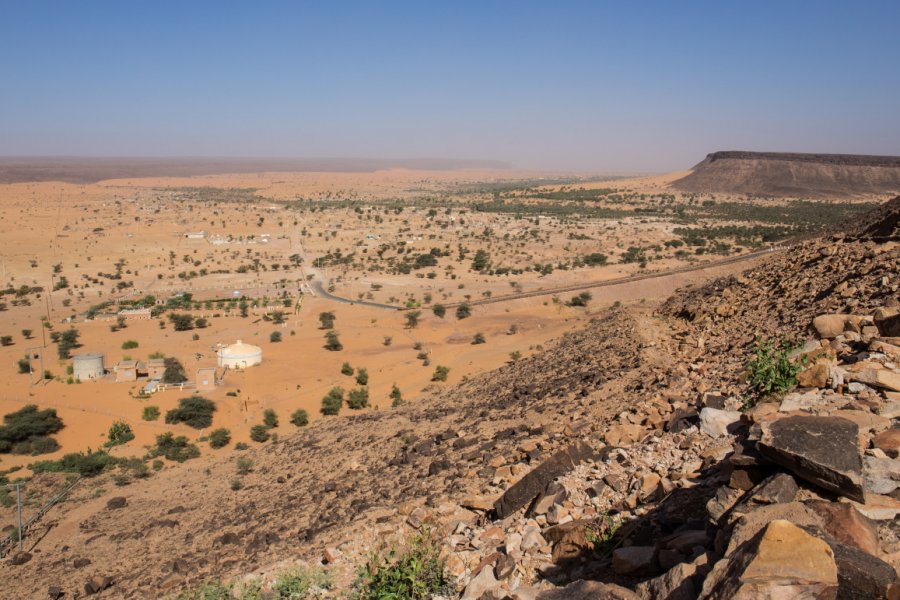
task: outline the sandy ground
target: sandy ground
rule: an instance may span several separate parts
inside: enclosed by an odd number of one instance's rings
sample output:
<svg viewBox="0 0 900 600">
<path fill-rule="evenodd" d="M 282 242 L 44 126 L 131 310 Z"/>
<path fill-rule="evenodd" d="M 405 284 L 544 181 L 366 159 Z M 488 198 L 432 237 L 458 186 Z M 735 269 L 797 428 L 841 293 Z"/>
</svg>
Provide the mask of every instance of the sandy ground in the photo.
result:
<svg viewBox="0 0 900 600">
<path fill-rule="evenodd" d="M 343 362 L 368 369 L 371 410 L 388 410 L 394 384 L 410 399 L 429 385 L 452 385 L 467 376 L 503 365 L 514 351 L 525 355 L 577 325 L 606 303 L 666 296 L 677 286 L 709 277 L 704 271 L 635 284 L 598 289 L 588 309 L 563 306 L 565 299 L 546 296 L 475 307 L 471 318 L 457 321 L 451 308 L 443 320 L 433 316 L 430 306 L 611 279 L 686 265 L 661 243 L 673 237 L 674 223 L 635 215 L 612 219 L 541 216 L 520 218 L 515 214 L 471 211 L 471 202 L 491 201 L 490 186 L 525 179 L 538 188 L 551 174 L 472 171 L 429 172 L 396 170 L 372 173 L 275 173 L 113 180 L 83 185 L 53 182 L 0 185 L 0 221 L 6 242 L 0 252 L 0 282 L 4 287 L 39 286 L 43 291 L 1 298 L 0 335 L 11 335 L 12 345 L 0 347 L 0 410 L 5 414 L 29 403 L 56 408 L 66 426 L 56 437 L 63 449 L 42 459 L 102 446 L 111 423 L 123 419 L 133 427 L 137 439 L 113 451 L 121 456 L 142 455 L 158 434 L 169 430 L 195 440 L 205 434 L 187 427 L 140 419 L 144 406 L 157 405 L 163 414 L 190 392 L 170 389 L 143 400 L 136 397 L 144 382 L 116 384 L 113 379 L 77 384 L 66 384 L 68 361 L 59 361 L 42 318 L 56 331 L 66 330 L 68 317 L 81 334 L 79 352 L 103 352 L 108 370 L 126 356 L 142 361 L 156 351 L 182 360 L 192 381 L 198 367 L 215 365 L 214 346 L 241 340 L 263 347 L 264 363 L 245 372 L 229 372 L 220 388 L 202 394 L 218 404 L 212 428 L 228 427 L 235 441 L 247 441 L 250 427 L 261 422 L 263 409 L 275 409 L 281 419 L 276 434 L 290 431 L 289 415 L 299 407 L 318 419 L 321 398 L 332 386 L 354 389 L 356 381 L 339 373 Z M 236 289 L 246 296 L 276 296 L 286 292 L 295 304 L 308 277 L 323 277 L 340 296 L 422 308 L 419 327 L 406 330 L 402 313 L 303 296 L 301 310 L 280 327 L 262 319 L 265 309 L 251 309 L 247 319 L 202 301 L 230 297 Z M 83 320 L 84 310 L 100 302 L 153 295 L 163 300 L 179 292 L 189 292 L 202 303 L 190 313 L 210 320 L 208 328 L 176 333 L 168 323 L 162 330 L 158 319 L 128 322 L 127 328 L 112 333 L 113 319 Z M 47 343 L 44 366 L 55 379 L 33 386 L 15 363 L 30 348 Z M 679 174 L 608 182 L 588 181 L 583 187 L 611 186 L 652 197 Z M 433 247 L 445 253 L 436 265 L 404 274 L 388 272 L 387 265 L 403 256 L 429 252 Z M 560 269 L 543 276 L 530 269 L 537 263 L 557 264 L 597 251 L 610 256 L 609 266 Z M 226 202 L 188 197 L 193 188 L 254 189 L 251 202 Z M 317 316 L 321 311 L 334 311 L 344 351 L 327 352 Z M 660 247 L 647 267 L 617 262 L 629 246 Z M 519 271 L 500 277 L 471 270 L 475 250 L 488 251 L 493 266 Z M 275 201 L 300 199 L 334 207 L 316 211 L 289 209 Z M 356 256 L 347 264 L 315 268 L 317 258 L 336 253 Z M 27 465 L 36 457 L 0 455 L 0 469 Z M 433 384 L 430 377 L 438 364 L 451 368 L 447 383 Z M 427 200 L 448 199 L 452 208 L 431 211 Z M 398 212 L 384 204 L 398 199 L 414 204 Z M 126 339 L 138 341 L 137 349 L 121 350 Z M 284 341 L 272 344 L 269 335 L 280 330 Z M 485 335 L 486 344 L 470 343 L 477 332 Z M 205 237 L 191 240 L 184 233 L 201 231 Z M 427 351 L 429 366 L 416 357 Z M 51 292 L 64 278 L 68 285 Z"/>
</svg>

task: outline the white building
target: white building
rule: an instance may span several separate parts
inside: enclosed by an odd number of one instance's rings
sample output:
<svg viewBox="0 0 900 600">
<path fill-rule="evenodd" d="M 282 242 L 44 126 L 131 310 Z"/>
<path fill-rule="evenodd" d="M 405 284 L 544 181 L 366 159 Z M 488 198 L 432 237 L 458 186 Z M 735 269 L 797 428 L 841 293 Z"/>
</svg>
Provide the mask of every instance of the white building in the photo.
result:
<svg viewBox="0 0 900 600">
<path fill-rule="evenodd" d="M 244 343 L 240 339 L 236 343 L 219 349 L 217 353 L 217 365 L 220 367 L 226 367 L 234 369 L 241 369 L 260 364 L 262 361 L 262 350 L 260 347 Z"/>
</svg>

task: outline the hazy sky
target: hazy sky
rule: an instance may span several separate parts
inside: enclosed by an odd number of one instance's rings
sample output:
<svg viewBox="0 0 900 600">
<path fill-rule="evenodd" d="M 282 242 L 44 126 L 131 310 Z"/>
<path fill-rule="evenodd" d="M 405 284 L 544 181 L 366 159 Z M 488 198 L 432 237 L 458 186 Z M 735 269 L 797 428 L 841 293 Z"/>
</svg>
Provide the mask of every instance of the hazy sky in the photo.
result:
<svg viewBox="0 0 900 600">
<path fill-rule="evenodd" d="M 826 0 L 605 2 L 376 1 L 362 2 L 187 1 L 0 0 L 0 155 L 382 157 L 480 158 L 505 160 L 519 167 L 577 170 L 665 170 L 686 168 L 718 149 L 900 154 L 900 0 L 831 2 Z"/>
</svg>

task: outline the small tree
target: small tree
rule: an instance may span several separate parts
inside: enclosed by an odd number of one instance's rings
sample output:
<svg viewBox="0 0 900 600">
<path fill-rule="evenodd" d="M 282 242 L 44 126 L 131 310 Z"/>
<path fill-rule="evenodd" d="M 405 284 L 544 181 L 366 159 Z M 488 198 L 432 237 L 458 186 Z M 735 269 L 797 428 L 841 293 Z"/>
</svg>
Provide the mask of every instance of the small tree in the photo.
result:
<svg viewBox="0 0 900 600">
<path fill-rule="evenodd" d="M 321 413 L 324 415 L 337 415 L 342 407 L 344 399 L 344 390 L 339 387 L 333 387 L 322 400 Z"/>
<path fill-rule="evenodd" d="M 410 311 L 405 314 L 406 322 L 406 327 L 410 329 L 417 327 L 419 323 L 419 319 L 421 315 L 421 311 Z"/>
<path fill-rule="evenodd" d="M 69 359 L 71 350 L 77 347 L 80 334 L 76 329 L 72 328 L 64 332 L 60 333 L 58 340 L 58 354 L 60 359 Z"/>
<path fill-rule="evenodd" d="M 33 333 L 31 329 L 23 329 L 22 328 L 21 333 L 25 339 L 31 339 Z"/>
<path fill-rule="evenodd" d="M 333 329 L 336 318 L 333 312 L 321 312 L 318 317 L 320 321 L 321 325 L 321 329 Z"/>
<path fill-rule="evenodd" d="M 344 362 L 341 368 L 341 374 L 345 375 L 346 376 L 352 376 L 354 373 L 354 369 L 350 364 L 349 362 Z"/>
<path fill-rule="evenodd" d="M 208 320 L 205 318 L 201 317 L 196 319 L 194 323 L 195 327 L 202 329 L 207 327 L 208 325 Z"/>
<path fill-rule="evenodd" d="M 21 374 L 29 374 L 31 371 L 30 360 L 26 357 L 20 359 L 17 361 L 18 371 Z"/>
<path fill-rule="evenodd" d="M 174 313 L 169 315 L 169 319 L 172 324 L 175 331 L 185 331 L 193 329 L 194 325 L 194 317 L 188 314 L 176 314 Z"/>
<path fill-rule="evenodd" d="M 436 382 L 446 382 L 450 369 L 447 367 L 438 365 L 435 370 L 432 376 L 431 381 Z"/>
<path fill-rule="evenodd" d="M 468 303 L 464 302 L 457 307 L 456 312 L 456 318 L 461 320 L 467 318 L 471 315 L 471 308 Z"/>
<path fill-rule="evenodd" d="M 173 384 L 187 381 L 185 369 L 178 359 L 173 357 L 164 358 L 164 371 L 162 379 L 163 383 Z"/>
<path fill-rule="evenodd" d="M 252 427 L 250 431 L 250 436 L 251 440 L 261 443 L 267 441 L 270 437 L 269 432 L 265 425 L 260 424 Z"/>
<path fill-rule="evenodd" d="M 282 341 L 282 336 L 281 332 L 277 331 L 275 331 L 270 334 L 270 342 L 274 343 L 278 343 Z"/>
<path fill-rule="evenodd" d="M 231 440 L 230 430 L 224 428 L 220 428 L 213 431 L 209 434 L 209 443 L 211 448 L 215 449 L 219 449 L 229 444 Z"/>
<path fill-rule="evenodd" d="M 367 369 L 363 368 L 357 369 L 356 383 L 361 386 L 366 386 L 368 383 L 368 374 Z"/>
<path fill-rule="evenodd" d="M 326 332 L 325 337 L 325 348 L 330 351 L 339 351 L 343 349 L 343 346 L 340 341 L 338 336 L 338 332 L 331 330 Z"/>
<path fill-rule="evenodd" d="M 572 297 L 566 304 L 567 306 L 574 307 L 586 307 L 588 303 L 592 298 L 592 294 L 586 291 Z"/>
<path fill-rule="evenodd" d="M 109 447 L 124 444 L 131 440 L 133 440 L 135 436 L 129 424 L 123 421 L 115 421 L 110 427 L 108 431 L 108 440 L 105 445 Z"/>
<path fill-rule="evenodd" d="M 350 391 L 348 395 L 347 404 L 350 409 L 358 410 L 367 407 L 369 404 L 369 395 L 368 388 L 362 387 Z"/>
<path fill-rule="evenodd" d="M 5 346 L 9 346 L 13 344 L 13 337 L 10 335 L 2 335 L 4 336 L 0 336 L 0 345 Z"/>
<path fill-rule="evenodd" d="M 266 409 L 263 414 L 263 422 L 266 427 L 270 429 L 277 427 L 279 422 L 278 420 L 277 413 L 272 409 Z"/>
<path fill-rule="evenodd" d="M 197 395 L 180 399 L 178 408 L 170 410 L 166 413 L 165 421 L 167 424 L 184 423 L 196 429 L 200 429 L 208 427 L 212 424 L 212 417 L 213 413 L 216 409 L 214 402 Z"/>
<path fill-rule="evenodd" d="M 392 389 L 389 396 L 392 400 L 392 406 L 395 407 L 400 406 L 403 402 L 402 394 L 400 388 L 395 384 L 393 384 Z"/>
<path fill-rule="evenodd" d="M 433 314 L 439 318 L 443 318 L 446 313 L 446 307 L 441 304 L 437 304 L 432 307 Z"/>
<path fill-rule="evenodd" d="M 486 341 L 485 336 L 481 333 L 479 332 L 474 335 L 472 343 L 473 345 L 484 344 Z"/>
<path fill-rule="evenodd" d="M 272 322 L 277 325 L 285 323 L 285 312 L 278 310 L 280 311 L 275 311 L 271 314 Z"/>
<path fill-rule="evenodd" d="M 293 412 L 291 416 L 291 423 L 298 427 L 302 427 L 308 425 L 309 421 L 309 416 L 306 410 L 301 408 Z"/>
</svg>

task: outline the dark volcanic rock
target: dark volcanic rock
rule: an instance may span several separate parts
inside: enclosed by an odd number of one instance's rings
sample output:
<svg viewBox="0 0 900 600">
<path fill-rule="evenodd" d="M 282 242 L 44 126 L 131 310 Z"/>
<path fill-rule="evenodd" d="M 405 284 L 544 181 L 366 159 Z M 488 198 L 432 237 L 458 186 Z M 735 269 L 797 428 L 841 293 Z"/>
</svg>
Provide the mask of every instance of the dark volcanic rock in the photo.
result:
<svg viewBox="0 0 900 600">
<path fill-rule="evenodd" d="M 860 502 L 864 502 L 862 471 L 862 463 L 858 450 L 858 426 L 851 421 L 838 417 L 788 417 L 763 425 L 761 438 L 758 447 L 763 456 L 789 470 L 798 476 L 818 486 Z"/>
<path fill-rule="evenodd" d="M 497 518 L 502 519 L 529 503 L 543 493 L 549 483 L 558 477 L 568 472 L 578 464 L 591 456 L 593 452 L 589 446 L 581 441 L 576 443 L 558 452 L 526 475 L 519 481 L 507 490 L 494 504 L 494 510 Z"/>
<path fill-rule="evenodd" d="M 113 509 L 117 509 L 125 507 L 127 505 L 127 501 L 125 497 L 114 497 L 107 501 L 107 508 L 111 510 Z"/>
</svg>

